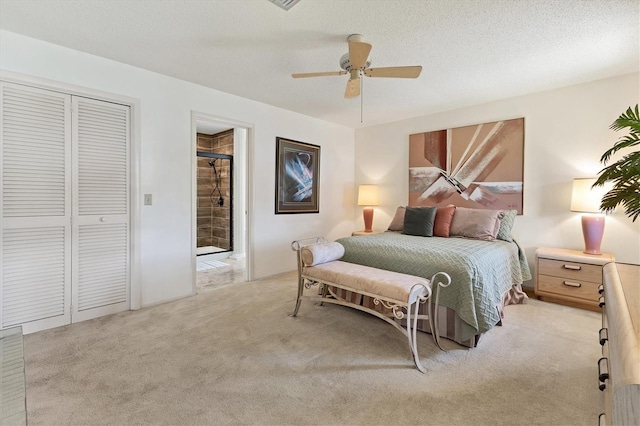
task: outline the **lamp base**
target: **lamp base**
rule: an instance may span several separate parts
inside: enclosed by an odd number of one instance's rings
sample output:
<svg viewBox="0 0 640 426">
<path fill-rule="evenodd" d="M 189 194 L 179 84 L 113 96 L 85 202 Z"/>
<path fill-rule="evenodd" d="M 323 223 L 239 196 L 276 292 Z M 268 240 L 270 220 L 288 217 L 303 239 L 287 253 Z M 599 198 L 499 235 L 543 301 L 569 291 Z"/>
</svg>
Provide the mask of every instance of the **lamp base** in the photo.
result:
<svg viewBox="0 0 640 426">
<path fill-rule="evenodd" d="M 365 228 L 364 231 L 368 233 L 372 233 L 373 212 L 373 208 L 371 207 L 365 207 L 363 210 L 363 216 Z"/>
<path fill-rule="evenodd" d="M 585 246 L 584 254 L 601 255 L 600 247 L 604 231 L 605 219 L 605 215 L 582 215 L 582 227 Z"/>
</svg>

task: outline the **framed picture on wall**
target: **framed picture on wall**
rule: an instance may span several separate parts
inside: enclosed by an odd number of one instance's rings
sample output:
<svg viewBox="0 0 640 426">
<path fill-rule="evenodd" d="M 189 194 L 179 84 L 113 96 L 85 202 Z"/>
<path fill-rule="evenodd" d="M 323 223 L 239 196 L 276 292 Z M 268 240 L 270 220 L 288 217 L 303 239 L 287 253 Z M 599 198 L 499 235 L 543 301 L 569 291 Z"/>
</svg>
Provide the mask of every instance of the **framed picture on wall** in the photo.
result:
<svg viewBox="0 0 640 426">
<path fill-rule="evenodd" d="M 315 145 L 283 138 L 277 136 L 276 141 L 276 181 L 275 214 L 319 213 L 319 181 L 320 147 Z"/>
<path fill-rule="evenodd" d="M 445 206 L 449 204 L 471 208 L 498 209 L 513 209 L 522 215 L 523 205 L 524 131 L 524 117 L 507 120 L 433 131 L 410 135 L 409 160 L 409 206 Z"/>
</svg>

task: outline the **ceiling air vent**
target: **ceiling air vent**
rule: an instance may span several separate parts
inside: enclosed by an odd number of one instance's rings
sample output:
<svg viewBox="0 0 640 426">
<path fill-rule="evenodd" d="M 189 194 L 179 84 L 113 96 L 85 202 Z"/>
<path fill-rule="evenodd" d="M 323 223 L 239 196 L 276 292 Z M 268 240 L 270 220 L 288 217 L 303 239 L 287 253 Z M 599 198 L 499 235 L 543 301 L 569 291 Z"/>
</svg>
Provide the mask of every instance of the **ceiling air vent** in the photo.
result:
<svg viewBox="0 0 640 426">
<path fill-rule="evenodd" d="M 287 11 L 297 4 L 300 0 L 267 0 L 274 4 Z"/>
</svg>

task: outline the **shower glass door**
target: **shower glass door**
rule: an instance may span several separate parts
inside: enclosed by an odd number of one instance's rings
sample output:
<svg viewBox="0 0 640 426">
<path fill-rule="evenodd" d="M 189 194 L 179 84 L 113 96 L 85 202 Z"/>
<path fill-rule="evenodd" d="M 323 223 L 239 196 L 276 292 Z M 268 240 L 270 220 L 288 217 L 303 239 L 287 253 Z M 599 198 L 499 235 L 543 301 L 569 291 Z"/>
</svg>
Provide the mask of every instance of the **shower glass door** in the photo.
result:
<svg viewBox="0 0 640 426">
<path fill-rule="evenodd" d="M 197 255 L 203 255 L 233 251 L 233 155 L 201 151 L 197 151 Z"/>
</svg>

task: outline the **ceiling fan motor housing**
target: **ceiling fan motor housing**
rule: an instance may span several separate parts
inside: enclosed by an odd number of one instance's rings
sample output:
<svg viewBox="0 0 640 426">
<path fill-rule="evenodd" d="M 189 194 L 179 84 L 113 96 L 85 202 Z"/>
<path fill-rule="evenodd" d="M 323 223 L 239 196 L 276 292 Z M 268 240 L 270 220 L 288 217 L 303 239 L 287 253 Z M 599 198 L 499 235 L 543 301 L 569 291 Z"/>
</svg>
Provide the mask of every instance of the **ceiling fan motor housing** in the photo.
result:
<svg viewBox="0 0 640 426">
<path fill-rule="evenodd" d="M 351 64 L 349 58 L 349 53 L 347 52 L 341 57 L 339 62 L 340 66 L 343 70 L 350 71 L 352 70 Z M 368 68 L 369 68 L 371 63 L 371 60 L 372 59 L 368 58 L 363 68 L 363 69 Z"/>
</svg>

